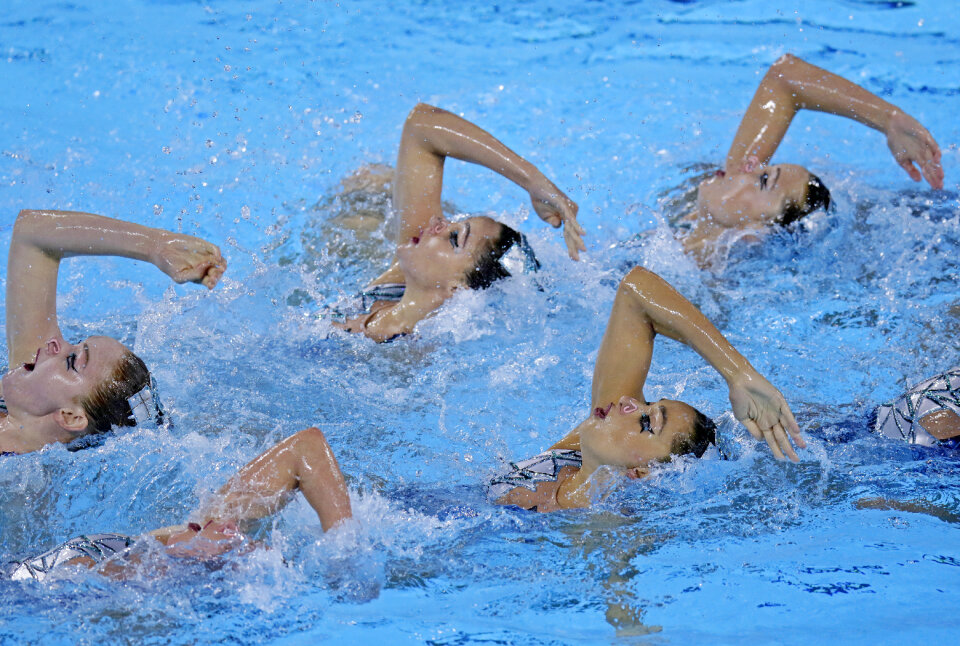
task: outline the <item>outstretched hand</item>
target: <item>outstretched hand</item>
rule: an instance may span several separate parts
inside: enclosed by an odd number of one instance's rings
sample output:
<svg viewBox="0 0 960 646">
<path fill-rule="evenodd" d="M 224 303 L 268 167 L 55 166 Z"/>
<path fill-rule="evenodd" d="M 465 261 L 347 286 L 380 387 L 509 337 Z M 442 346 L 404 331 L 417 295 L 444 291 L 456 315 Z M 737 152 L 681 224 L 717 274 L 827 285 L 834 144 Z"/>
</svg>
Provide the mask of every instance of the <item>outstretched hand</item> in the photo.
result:
<svg viewBox="0 0 960 646">
<path fill-rule="evenodd" d="M 217 246 L 193 236 L 170 233 L 165 233 L 158 244 L 155 254 L 154 264 L 177 283 L 194 282 L 202 285 L 212 290 L 226 270 L 226 262 Z"/>
<path fill-rule="evenodd" d="M 581 237 L 586 233 L 576 220 L 578 208 L 577 204 L 571 200 L 551 182 L 546 180 L 530 190 L 530 196 L 533 208 L 540 218 L 555 228 L 563 226 L 563 233 L 568 253 L 573 260 L 579 260 L 579 252 L 587 249 Z"/>
<path fill-rule="evenodd" d="M 728 382 L 730 399 L 735 417 L 741 421 L 754 438 L 765 440 L 776 458 L 783 459 L 785 455 L 794 462 L 800 461 L 789 438 L 800 448 L 806 448 L 806 443 L 783 395 L 759 373 L 753 372 L 741 373 Z"/>
<path fill-rule="evenodd" d="M 941 160 L 941 152 L 936 142 L 928 131 L 917 120 L 903 112 L 898 111 L 892 116 L 887 129 L 887 144 L 897 162 L 914 181 L 921 181 L 922 176 L 934 189 L 942 189 L 944 176 Z"/>
</svg>

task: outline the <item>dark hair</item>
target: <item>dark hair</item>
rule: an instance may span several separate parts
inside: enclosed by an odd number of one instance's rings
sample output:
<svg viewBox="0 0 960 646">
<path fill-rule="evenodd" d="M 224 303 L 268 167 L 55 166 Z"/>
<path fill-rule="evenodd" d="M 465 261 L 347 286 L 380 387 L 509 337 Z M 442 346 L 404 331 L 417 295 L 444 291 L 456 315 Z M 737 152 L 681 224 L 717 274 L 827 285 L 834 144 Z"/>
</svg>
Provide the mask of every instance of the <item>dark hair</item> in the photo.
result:
<svg viewBox="0 0 960 646">
<path fill-rule="evenodd" d="M 128 349 L 118 361 L 111 375 L 101 383 L 84 399 L 79 402 L 88 417 L 88 433 L 105 433 L 115 426 L 121 427 L 136 426 L 136 421 L 128 399 L 150 384 L 150 374 L 144 362 Z"/>
<path fill-rule="evenodd" d="M 531 250 L 520 233 L 507 225 L 500 223 L 500 232 L 498 236 L 487 239 L 484 246 L 478 250 L 478 258 L 474 267 L 465 274 L 466 285 L 471 289 L 486 289 L 497 280 L 508 277 L 511 275 L 501 261 L 502 256 L 516 244 L 521 247 L 535 270 L 539 268 L 539 263 L 533 255 Z"/>
<path fill-rule="evenodd" d="M 797 221 L 821 207 L 825 210 L 829 209 L 831 202 L 831 194 L 818 176 L 809 173 L 806 192 L 801 202 L 788 204 L 776 223 L 782 226 L 787 226 Z"/>
<path fill-rule="evenodd" d="M 716 434 L 717 426 L 708 416 L 694 408 L 695 417 L 692 432 L 688 434 L 675 436 L 671 445 L 671 454 L 680 455 L 691 453 L 700 459 L 711 443 L 716 445 Z"/>
</svg>

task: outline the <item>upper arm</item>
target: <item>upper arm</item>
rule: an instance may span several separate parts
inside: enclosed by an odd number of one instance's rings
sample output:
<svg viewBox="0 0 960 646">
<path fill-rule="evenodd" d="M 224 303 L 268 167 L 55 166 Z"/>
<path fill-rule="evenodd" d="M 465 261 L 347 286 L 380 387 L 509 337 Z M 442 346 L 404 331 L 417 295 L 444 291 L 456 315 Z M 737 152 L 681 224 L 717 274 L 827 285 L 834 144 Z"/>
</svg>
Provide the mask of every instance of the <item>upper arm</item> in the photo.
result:
<svg viewBox="0 0 960 646">
<path fill-rule="evenodd" d="M 642 277 L 646 271 L 641 268 L 633 268 L 621 282 L 617 292 L 595 365 L 592 388 L 592 407 L 603 406 L 616 401 L 623 395 L 643 397 L 643 388 L 651 361 L 655 334 L 654 325 L 641 308 L 637 306 L 635 297 L 631 294 L 630 281 Z"/>
<path fill-rule="evenodd" d="M 409 114 L 404 125 L 398 155 L 393 188 L 394 193 L 393 202 L 400 219 L 398 234 L 398 244 L 418 235 L 421 228 L 426 226 L 432 217 L 442 215 L 442 203 L 441 196 L 445 156 L 436 151 L 425 136 L 424 127 L 432 115 L 442 111 L 438 108 L 419 103 Z"/>
<path fill-rule="evenodd" d="M 44 251 L 35 242 L 35 232 L 43 225 L 41 212 L 23 210 L 18 216 L 13 232 L 8 260 L 6 292 L 6 328 L 8 352 L 8 365 L 12 366 L 31 361 L 37 348 L 47 339 L 60 336 L 56 310 L 57 279 L 60 259 Z"/>
<path fill-rule="evenodd" d="M 769 162 L 782 140 L 798 108 L 788 82 L 793 68 L 799 59 L 787 53 L 779 59 L 768 69 L 754 95 L 739 125 L 733 141 L 727 155 L 725 168 L 727 172 L 740 172 L 746 164 L 764 165 Z"/>
</svg>

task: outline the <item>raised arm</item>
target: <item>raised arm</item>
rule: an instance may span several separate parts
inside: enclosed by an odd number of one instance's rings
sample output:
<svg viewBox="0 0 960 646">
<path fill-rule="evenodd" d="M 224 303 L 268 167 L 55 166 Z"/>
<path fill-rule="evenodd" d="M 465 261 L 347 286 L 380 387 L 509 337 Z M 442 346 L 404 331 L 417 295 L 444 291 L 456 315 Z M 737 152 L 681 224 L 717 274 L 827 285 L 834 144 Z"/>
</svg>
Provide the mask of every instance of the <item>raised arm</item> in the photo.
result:
<svg viewBox="0 0 960 646">
<path fill-rule="evenodd" d="M 933 188 L 942 189 L 943 179 L 940 149 L 931 135 L 916 119 L 861 87 L 841 77 L 788 54 L 775 61 L 763 78 L 740 124 L 726 159 L 726 172 L 750 172 L 768 163 L 781 142 L 795 115 L 801 109 L 821 111 L 852 119 L 886 134 L 888 145 L 898 164 L 916 181 L 921 181 L 921 173 Z"/>
<path fill-rule="evenodd" d="M 38 346 L 50 338 L 61 336 L 56 314 L 56 294 L 59 265 L 63 258 L 82 255 L 113 255 L 151 262 L 177 282 L 198 282 L 212 289 L 227 266 L 217 247 L 200 239 L 87 213 L 60 211 L 26 210 L 20 212 L 14 228 L 8 261 L 6 296 L 6 330 L 10 366 L 31 361 Z"/>
<path fill-rule="evenodd" d="M 663 334 L 690 347 L 703 357 L 727 382 L 733 412 L 756 439 L 765 439 L 776 457 L 782 458 L 784 453 L 793 460 L 798 460 L 787 434 L 801 447 L 806 446 L 791 412 L 781 393 L 756 371 L 746 358 L 742 356 L 698 309 L 658 275 L 638 267 L 631 270 L 620 284 L 595 366 L 592 393 L 592 407 L 601 406 L 627 395 L 643 399 L 643 388 L 650 365 L 656 335 Z"/>
<path fill-rule="evenodd" d="M 515 153 L 483 129 L 445 110 L 424 104 L 417 104 L 406 119 L 402 134 L 394 182 L 394 205 L 400 215 L 399 244 L 420 234 L 432 217 L 442 215 L 441 196 L 444 160 L 449 156 L 486 167 L 510 180 L 528 192 L 534 209 L 541 218 L 555 228 L 563 225 L 566 244 L 571 258 L 576 259 L 585 248 L 581 236 L 585 233 L 576 220 L 577 206 L 533 165 Z"/>
<path fill-rule="evenodd" d="M 336 459 L 322 432 L 316 428 L 309 428 L 290 437 L 271 448 L 246 465 L 221 488 L 214 500 L 210 501 L 198 514 L 206 521 L 222 521 L 242 524 L 276 513 L 287 503 L 292 492 L 300 490 L 316 513 L 325 532 L 352 516 L 347 486 Z"/>
</svg>

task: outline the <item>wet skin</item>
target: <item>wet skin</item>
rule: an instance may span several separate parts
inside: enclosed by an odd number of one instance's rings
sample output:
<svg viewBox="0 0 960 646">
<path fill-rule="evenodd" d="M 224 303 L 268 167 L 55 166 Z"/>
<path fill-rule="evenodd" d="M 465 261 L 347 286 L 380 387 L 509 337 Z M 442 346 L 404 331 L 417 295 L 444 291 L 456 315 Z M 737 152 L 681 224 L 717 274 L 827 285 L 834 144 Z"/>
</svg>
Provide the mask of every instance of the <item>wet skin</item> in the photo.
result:
<svg viewBox="0 0 960 646">
<path fill-rule="evenodd" d="M 47 415 L 65 406 L 75 404 L 90 394 L 97 386 L 110 377 L 118 361 L 128 349 L 123 344 L 109 337 L 92 336 L 76 344 L 71 344 L 60 338 L 50 338 L 45 345 L 38 348 L 33 362 L 25 363 L 9 371 L 2 379 L 3 396 L 9 403 L 32 415 L 39 416 Z"/>
</svg>

